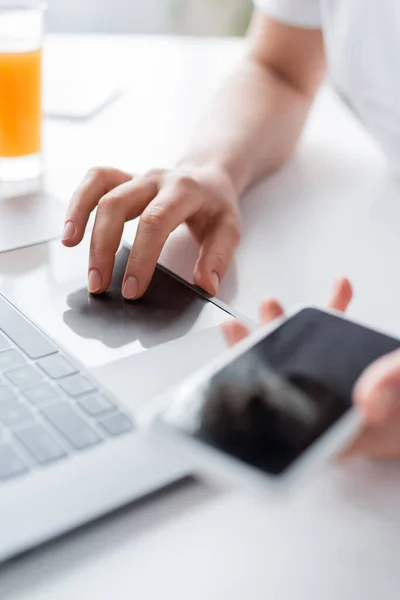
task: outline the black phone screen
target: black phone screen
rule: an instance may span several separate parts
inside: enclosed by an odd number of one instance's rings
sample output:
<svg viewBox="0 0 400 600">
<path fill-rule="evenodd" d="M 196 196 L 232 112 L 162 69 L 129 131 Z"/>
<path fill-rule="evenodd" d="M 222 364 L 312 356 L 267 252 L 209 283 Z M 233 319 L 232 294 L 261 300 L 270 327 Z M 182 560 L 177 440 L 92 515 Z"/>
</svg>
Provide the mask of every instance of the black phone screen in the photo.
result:
<svg viewBox="0 0 400 600">
<path fill-rule="evenodd" d="M 286 321 L 274 331 L 220 371 L 186 398 L 188 409 L 195 401 L 197 410 L 180 411 L 179 421 L 174 425 L 205 443 L 271 475 L 282 475 L 298 457 L 344 415 L 351 405 L 353 385 L 366 367 L 379 357 L 400 347 L 400 341 L 373 331 L 336 316 L 314 309 L 305 309 Z"/>
</svg>

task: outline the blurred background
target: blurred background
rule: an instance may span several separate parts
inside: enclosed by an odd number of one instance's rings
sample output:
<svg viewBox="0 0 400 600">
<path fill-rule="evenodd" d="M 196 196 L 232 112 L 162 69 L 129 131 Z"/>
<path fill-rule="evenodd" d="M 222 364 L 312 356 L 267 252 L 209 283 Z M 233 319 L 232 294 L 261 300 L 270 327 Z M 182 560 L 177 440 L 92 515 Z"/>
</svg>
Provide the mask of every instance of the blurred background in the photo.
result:
<svg viewBox="0 0 400 600">
<path fill-rule="evenodd" d="M 56 32 L 139 33 L 197 35 L 202 36 L 233 35 L 242 35 L 246 30 L 252 10 L 252 0 L 47 0 L 48 8 L 48 30 Z"/>
</svg>

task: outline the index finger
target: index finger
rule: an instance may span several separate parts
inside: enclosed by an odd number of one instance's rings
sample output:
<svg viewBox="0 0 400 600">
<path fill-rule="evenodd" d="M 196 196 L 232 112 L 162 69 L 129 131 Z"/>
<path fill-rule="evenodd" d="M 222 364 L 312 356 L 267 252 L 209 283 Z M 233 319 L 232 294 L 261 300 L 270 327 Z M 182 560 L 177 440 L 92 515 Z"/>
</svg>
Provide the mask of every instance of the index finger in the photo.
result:
<svg viewBox="0 0 400 600">
<path fill-rule="evenodd" d="M 169 236 L 177 227 L 191 217 L 197 210 L 196 196 L 191 196 L 183 190 L 169 186 L 162 189 L 156 197 L 148 206 L 143 213 L 140 219 L 134 243 L 128 260 L 122 290 L 124 298 L 132 300 L 140 297 L 145 293 L 150 282 L 163 247 Z"/>
<path fill-rule="evenodd" d="M 66 246 L 72 247 L 76 245 L 82 240 L 90 215 L 102 197 L 116 187 L 131 180 L 133 175 L 111 168 L 94 168 L 88 172 L 82 182 L 73 195 L 69 204 L 66 215 L 62 243 Z"/>
</svg>

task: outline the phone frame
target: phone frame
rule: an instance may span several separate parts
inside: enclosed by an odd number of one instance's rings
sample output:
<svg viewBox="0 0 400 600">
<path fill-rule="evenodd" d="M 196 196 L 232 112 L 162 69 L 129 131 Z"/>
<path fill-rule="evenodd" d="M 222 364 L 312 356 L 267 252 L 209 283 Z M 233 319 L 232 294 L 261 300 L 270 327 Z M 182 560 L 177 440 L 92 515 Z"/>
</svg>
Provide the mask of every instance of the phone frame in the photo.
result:
<svg viewBox="0 0 400 600">
<path fill-rule="evenodd" d="M 276 330 L 284 323 L 307 308 L 340 318 L 385 336 L 390 334 L 368 326 L 355 319 L 350 319 L 343 313 L 330 309 L 322 309 L 309 305 L 297 307 L 287 314 L 260 328 L 208 365 L 204 367 L 157 399 L 154 406 L 153 415 L 147 423 L 150 430 L 156 433 L 171 450 L 180 449 L 193 458 L 196 473 L 206 477 L 210 476 L 234 485 L 264 492 L 279 491 L 300 480 L 328 461 L 345 446 L 350 443 L 361 430 L 363 425 L 363 415 L 354 405 L 340 418 L 315 442 L 299 456 L 282 475 L 269 475 L 254 467 L 211 447 L 187 433 L 172 426 L 162 417 L 174 401 L 174 395 L 185 385 L 197 385 L 206 379 L 212 378 L 221 370 Z"/>
</svg>

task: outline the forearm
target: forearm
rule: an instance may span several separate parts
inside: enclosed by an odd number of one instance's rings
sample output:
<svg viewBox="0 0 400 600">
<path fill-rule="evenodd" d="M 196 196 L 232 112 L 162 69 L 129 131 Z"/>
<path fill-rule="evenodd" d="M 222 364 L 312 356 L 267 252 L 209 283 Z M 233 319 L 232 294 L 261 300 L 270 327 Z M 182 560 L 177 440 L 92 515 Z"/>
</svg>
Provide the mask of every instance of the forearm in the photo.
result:
<svg viewBox="0 0 400 600">
<path fill-rule="evenodd" d="M 226 83 L 202 118 L 191 146 L 182 162 L 209 164 L 222 168 L 227 174 L 239 195 L 254 181 L 281 166 L 292 154 L 301 133 L 312 99 L 295 89 L 270 69 L 260 65 L 256 59 L 248 56 Z"/>
</svg>

